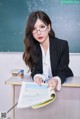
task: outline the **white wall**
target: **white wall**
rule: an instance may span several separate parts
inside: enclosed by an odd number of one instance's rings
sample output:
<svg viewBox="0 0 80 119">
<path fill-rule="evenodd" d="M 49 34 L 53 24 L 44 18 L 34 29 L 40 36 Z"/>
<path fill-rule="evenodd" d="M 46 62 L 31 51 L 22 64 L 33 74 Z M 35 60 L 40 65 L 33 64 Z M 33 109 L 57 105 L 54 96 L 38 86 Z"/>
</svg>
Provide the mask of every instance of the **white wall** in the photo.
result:
<svg viewBox="0 0 80 119">
<path fill-rule="evenodd" d="M 9 52 L 5 53 L 6 52 L 2 53 L 1 51 L 0 56 L 0 112 L 5 111 L 9 109 L 11 105 L 11 86 L 7 85 L 5 85 L 5 81 L 9 79 L 11 76 L 11 70 L 16 68 L 17 69 L 23 69 L 25 70 L 25 74 L 27 73 L 27 69 L 28 69 L 25 64 L 22 58 L 22 54 L 24 54 L 19 52 L 15 53 L 10 52 L 8 53 Z M 80 54 L 70 54 L 70 64 L 69 64 L 71 69 L 72 69 L 73 72 L 75 76 L 80 76 Z M 9 115 L 10 117 L 11 112 Z"/>
</svg>

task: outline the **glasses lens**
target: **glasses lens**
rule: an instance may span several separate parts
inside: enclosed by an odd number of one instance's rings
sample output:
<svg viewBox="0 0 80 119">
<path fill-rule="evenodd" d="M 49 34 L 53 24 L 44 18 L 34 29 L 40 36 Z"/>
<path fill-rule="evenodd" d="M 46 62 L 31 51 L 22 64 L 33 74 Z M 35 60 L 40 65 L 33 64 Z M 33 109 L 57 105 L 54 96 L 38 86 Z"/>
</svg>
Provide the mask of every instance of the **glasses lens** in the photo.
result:
<svg viewBox="0 0 80 119">
<path fill-rule="evenodd" d="M 34 35 L 37 31 L 36 28 L 33 28 L 32 32 Z"/>
<path fill-rule="evenodd" d="M 41 32 L 45 31 L 47 28 L 47 26 L 41 26 L 40 29 Z"/>
<path fill-rule="evenodd" d="M 32 33 L 34 34 L 38 32 L 38 31 L 43 32 L 47 29 L 47 26 L 40 26 L 39 30 L 38 30 L 35 28 L 33 28 Z"/>
</svg>

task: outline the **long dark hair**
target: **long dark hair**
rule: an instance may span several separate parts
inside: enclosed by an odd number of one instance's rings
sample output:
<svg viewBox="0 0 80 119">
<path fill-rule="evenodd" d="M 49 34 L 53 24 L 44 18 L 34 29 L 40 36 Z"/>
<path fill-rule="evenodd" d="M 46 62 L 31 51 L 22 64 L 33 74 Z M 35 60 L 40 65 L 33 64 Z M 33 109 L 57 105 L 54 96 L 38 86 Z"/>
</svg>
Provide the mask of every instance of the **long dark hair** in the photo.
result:
<svg viewBox="0 0 80 119">
<path fill-rule="evenodd" d="M 51 20 L 50 19 L 47 14 L 42 11 L 35 11 L 37 12 L 32 12 L 28 18 L 26 29 L 24 42 L 25 48 L 25 50 L 23 54 L 23 58 L 26 64 L 27 65 L 28 65 L 31 70 L 33 70 L 38 60 L 39 56 L 39 50 L 37 46 L 39 46 L 39 42 L 34 39 L 32 33 L 32 31 L 36 22 L 38 18 L 45 24 L 48 26 L 50 24 L 51 29 L 49 33 L 49 37 L 55 37 L 55 34 L 52 28 Z"/>
</svg>

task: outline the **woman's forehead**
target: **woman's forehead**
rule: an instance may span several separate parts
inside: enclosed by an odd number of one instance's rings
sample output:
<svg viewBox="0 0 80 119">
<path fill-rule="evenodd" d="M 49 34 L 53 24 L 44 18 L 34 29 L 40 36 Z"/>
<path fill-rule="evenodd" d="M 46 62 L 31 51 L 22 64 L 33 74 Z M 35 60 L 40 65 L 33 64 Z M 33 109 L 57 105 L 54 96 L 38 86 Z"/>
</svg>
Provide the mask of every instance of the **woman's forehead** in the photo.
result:
<svg viewBox="0 0 80 119">
<path fill-rule="evenodd" d="M 34 25 L 35 27 L 41 25 L 45 25 L 43 21 L 38 18 L 35 23 Z"/>
</svg>

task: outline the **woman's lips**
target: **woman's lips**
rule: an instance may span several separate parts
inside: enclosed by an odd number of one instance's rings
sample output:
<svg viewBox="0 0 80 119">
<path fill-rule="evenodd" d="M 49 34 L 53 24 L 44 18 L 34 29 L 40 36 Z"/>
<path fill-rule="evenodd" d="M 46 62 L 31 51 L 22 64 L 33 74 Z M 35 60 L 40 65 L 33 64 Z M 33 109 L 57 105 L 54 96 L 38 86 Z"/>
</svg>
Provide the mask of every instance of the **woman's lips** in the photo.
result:
<svg viewBox="0 0 80 119">
<path fill-rule="evenodd" d="M 39 40 L 42 40 L 44 38 L 42 37 L 38 37 Z"/>
</svg>

